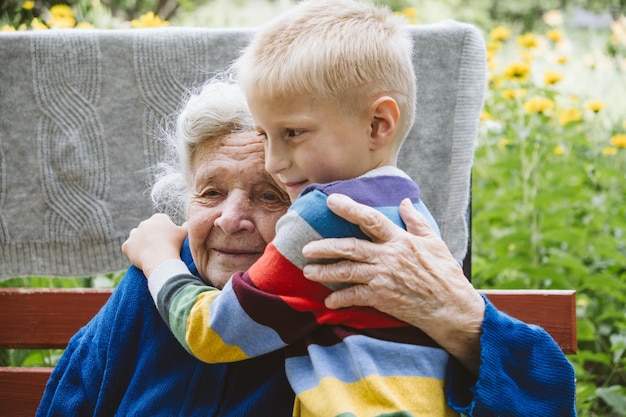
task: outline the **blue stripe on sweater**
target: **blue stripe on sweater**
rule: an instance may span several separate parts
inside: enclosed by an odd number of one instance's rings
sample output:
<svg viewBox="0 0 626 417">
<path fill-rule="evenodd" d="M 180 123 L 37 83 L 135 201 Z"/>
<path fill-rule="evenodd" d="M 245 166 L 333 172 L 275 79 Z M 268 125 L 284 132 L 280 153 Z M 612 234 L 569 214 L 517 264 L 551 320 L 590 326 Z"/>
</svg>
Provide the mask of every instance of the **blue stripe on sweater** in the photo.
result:
<svg viewBox="0 0 626 417">
<path fill-rule="evenodd" d="M 210 327 L 221 336 L 222 340 L 228 344 L 240 347 L 248 356 L 253 357 L 259 356 L 285 347 L 286 345 L 275 330 L 267 326 L 261 324 L 255 321 L 243 311 L 237 296 L 233 290 L 232 284 L 232 280 L 229 280 L 223 289 L 219 297 L 215 298 L 210 307 Z M 233 322 L 232 318 L 237 318 L 236 322 Z"/>
<path fill-rule="evenodd" d="M 326 207 L 327 195 L 320 190 L 310 189 L 307 193 L 302 195 L 290 206 L 290 211 L 295 211 L 301 217 L 320 235 L 327 238 L 337 238 L 351 236 L 362 239 L 370 240 L 361 230 L 357 225 L 348 222 L 333 213 L 329 209 L 319 210 L 320 207 Z M 405 228 L 404 222 L 400 218 L 398 206 L 382 205 L 374 208 L 381 212 L 398 226 Z M 421 200 L 417 200 L 412 202 L 417 211 L 424 215 L 437 235 L 440 235 L 440 231 L 433 217 Z"/>
<path fill-rule="evenodd" d="M 371 375 L 424 377 L 443 380 L 448 357 L 447 353 L 443 349 L 384 341 L 374 339 L 359 335 L 355 335 L 344 339 L 343 343 L 330 346 L 311 345 L 307 347 L 309 356 L 292 357 L 287 359 L 285 366 L 287 375 L 299 375 L 298 380 L 289 381 L 297 394 L 318 386 L 321 380 L 326 377 L 333 377 L 347 383 L 355 382 Z M 315 369 L 311 363 L 315 361 Z"/>
</svg>

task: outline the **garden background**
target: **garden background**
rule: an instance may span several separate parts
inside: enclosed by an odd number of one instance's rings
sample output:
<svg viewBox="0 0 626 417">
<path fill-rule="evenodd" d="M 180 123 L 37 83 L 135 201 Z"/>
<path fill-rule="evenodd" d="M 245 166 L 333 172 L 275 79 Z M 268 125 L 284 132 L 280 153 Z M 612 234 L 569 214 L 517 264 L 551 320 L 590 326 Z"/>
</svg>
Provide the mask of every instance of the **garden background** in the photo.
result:
<svg viewBox="0 0 626 417">
<path fill-rule="evenodd" d="M 488 50 L 489 87 L 481 120 L 473 172 L 472 221 L 472 262 L 473 282 L 477 288 L 577 289 L 578 354 L 568 356 L 577 373 L 577 408 L 580 416 L 626 416 L 626 0 L 526 0 L 514 2 L 502 0 L 382 0 L 413 25 L 451 18 L 475 24 L 483 30 Z M 105 28 L 145 27 L 166 25 L 189 26 L 257 26 L 294 4 L 294 0 L 76 0 L 63 3 L 46 0 L 0 0 L 0 30 L 49 30 L 90 27 Z M 123 272 L 105 276 L 78 278 L 25 277 L 2 281 L 1 286 L 62 287 L 112 287 L 121 279 Z M 25 366 L 54 366 L 62 351 L 0 350 L 0 365 Z"/>
</svg>

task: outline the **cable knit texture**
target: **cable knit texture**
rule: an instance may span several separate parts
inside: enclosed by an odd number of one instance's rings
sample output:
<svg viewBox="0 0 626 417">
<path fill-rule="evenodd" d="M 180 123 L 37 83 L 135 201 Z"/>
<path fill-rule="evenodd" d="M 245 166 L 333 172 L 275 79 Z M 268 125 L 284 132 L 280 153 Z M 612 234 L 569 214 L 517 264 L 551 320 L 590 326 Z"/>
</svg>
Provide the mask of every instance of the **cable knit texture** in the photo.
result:
<svg viewBox="0 0 626 417">
<path fill-rule="evenodd" d="M 119 249 L 130 229 L 154 212 L 145 190 L 149 168 L 163 157 L 163 148 L 156 135 L 173 120 L 171 114 L 181 106 L 187 91 L 228 66 L 253 33 L 253 29 L 166 28 L 115 30 L 32 31 L 0 33 L 0 188 L 0 278 L 28 275 L 84 276 L 125 269 L 128 262 Z M 473 147 L 486 85 L 485 50 L 482 35 L 474 26 L 453 21 L 410 27 L 415 41 L 415 62 L 418 86 L 416 123 L 400 155 L 399 166 L 421 185 L 423 199 L 440 226 L 443 238 L 459 262 L 463 259 L 467 245 L 466 211 L 468 200 Z"/>
</svg>

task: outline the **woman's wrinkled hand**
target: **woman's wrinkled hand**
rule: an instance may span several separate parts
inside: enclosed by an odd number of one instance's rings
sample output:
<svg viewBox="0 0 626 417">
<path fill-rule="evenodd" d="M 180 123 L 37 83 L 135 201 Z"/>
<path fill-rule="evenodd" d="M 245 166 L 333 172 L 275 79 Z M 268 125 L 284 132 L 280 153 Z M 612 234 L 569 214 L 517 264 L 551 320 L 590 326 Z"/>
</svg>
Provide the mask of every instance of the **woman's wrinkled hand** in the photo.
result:
<svg viewBox="0 0 626 417">
<path fill-rule="evenodd" d="M 415 210 L 408 198 L 400 204 L 400 214 L 407 227 L 408 232 L 394 224 L 377 210 L 355 202 L 348 197 L 336 194 L 329 196 L 327 204 L 334 213 L 359 226 L 372 242 L 353 238 L 325 239 L 309 243 L 303 250 L 304 256 L 311 259 L 344 259 L 338 262 L 329 264 L 309 264 L 304 269 L 305 276 L 309 279 L 320 282 L 336 282 L 354 284 L 329 295 L 326 300 L 326 306 L 333 309 L 355 305 L 373 307 L 421 329 L 472 370 L 476 370 L 479 362 L 481 325 L 484 315 L 484 301 L 464 275 L 461 267 L 452 255 L 441 238 L 434 233 L 423 216 Z"/>
</svg>

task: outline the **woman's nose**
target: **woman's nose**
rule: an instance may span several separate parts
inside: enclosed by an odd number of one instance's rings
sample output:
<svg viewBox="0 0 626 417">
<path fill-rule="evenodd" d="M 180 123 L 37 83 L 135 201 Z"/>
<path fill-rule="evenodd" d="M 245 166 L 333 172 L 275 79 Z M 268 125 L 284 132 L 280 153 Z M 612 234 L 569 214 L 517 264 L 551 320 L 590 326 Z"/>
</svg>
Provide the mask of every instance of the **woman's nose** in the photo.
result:
<svg viewBox="0 0 626 417">
<path fill-rule="evenodd" d="M 273 175 L 279 173 L 289 167 L 289 159 L 286 145 L 282 140 L 278 139 L 278 140 L 268 137 L 265 143 L 265 168 L 267 172 Z"/>
<path fill-rule="evenodd" d="M 255 225 L 252 219 L 252 214 L 254 211 L 254 206 L 246 194 L 242 192 L 231 192 L 228 197 L 223 203 L 223 208 L 220 214 L 215 220 L 214 225 L 219 228 L 224 232 L 228 234 L 245 233 L 253 232 L 255 229 Z"/>
</svg>

